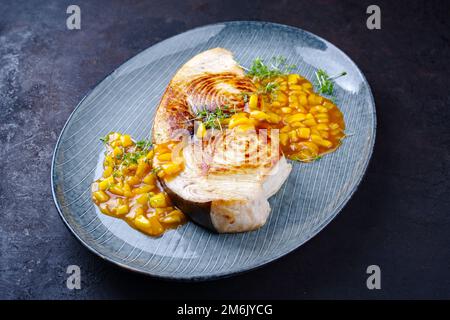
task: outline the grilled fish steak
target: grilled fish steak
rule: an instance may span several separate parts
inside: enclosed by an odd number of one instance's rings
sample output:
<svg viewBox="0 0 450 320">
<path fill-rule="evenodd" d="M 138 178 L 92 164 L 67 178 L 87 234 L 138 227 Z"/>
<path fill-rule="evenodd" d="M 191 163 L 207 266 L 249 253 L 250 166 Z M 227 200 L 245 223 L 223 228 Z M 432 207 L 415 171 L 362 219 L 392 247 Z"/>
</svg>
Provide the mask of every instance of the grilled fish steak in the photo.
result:
<svg viewBox="0 0 450 320">
<path fill-rule="evenodd" d="M 256 91 L 251 80 L 246 77 L 242 69 L 233 58 L 232 53 L 222 48 L 215 48 L 198 54 L 180 68 L 169 84 L 162 98 L 155 116 L 152 135 L 155 145 L 185 138 L 182 151 L 185 165 L 183 171 L 171 178 L 160 178 L 160 182 L 175 204 L 195 222 L 214 231 L 221 232 L 240 232 L 254 230 L 264 225 L 271 210 L 267 199 L 277 192 L 287 178 L 291 170 L 291 166 L 280 152 L 276 139 L 271 139 L 270 134 L 264 135 L 249 133 L 223 132 L 219 131 L 206 141 L 196 139 L 194 133 L 194 119 L 199 111 L 206 110 L 213 111 L 224 106 L 233 106 L 234 111 L 244 111 L 245 105 L 243 94 Z"/>
</svg>

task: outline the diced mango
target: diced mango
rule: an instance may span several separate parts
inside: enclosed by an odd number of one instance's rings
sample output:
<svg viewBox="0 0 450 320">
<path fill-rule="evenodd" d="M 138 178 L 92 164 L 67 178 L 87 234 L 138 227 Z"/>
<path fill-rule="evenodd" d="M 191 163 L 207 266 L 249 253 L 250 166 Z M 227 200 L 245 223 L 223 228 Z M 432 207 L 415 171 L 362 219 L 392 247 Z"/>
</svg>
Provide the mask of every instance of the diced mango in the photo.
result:
<svg viewBox="0 0 450 320">
<path fill-rule="evenodd" d="M 147 174 L 144 178 L 143 181 L 145 184 L 154 185 L 156 181 L 156 178 L 154 174 L 152 173 Z"/>
<path fill-rule="evenodd" d="M 289 116 L 286 119 L 287 122 L 290 123 L 301 121 L 305 119 L 306 117 L 306 115 L 302 113 L 296 113 L 296 114 Z"/>
<path fill-rule="evenodd" d="M 141 178 L 147 174 L 150 169 L 150 165 L 145 161 L 146 160 L 142 158 L 138 160 L 138 165 L 136 171 L 136 176 L 137 176 Z"/>
<path fill-rule="evenodd" d="M 103 173 L 103 177 L 106 178 L 112 175 L 113 171 L 113 167 L 109 166 L 107 166 L 106 168 L 105 166 Z"/>
<path fill-rule="evenodd" d="M 307 119 L 303 121 L 303 125 L 304 124 L 307 126 L 311 127 L 316 125 L 318 123 L 313 119 Z"/>
<path fill-rule="evenodd" d="M 320 96 L 313 94 L 312 94 L 308 96 L 308 103 L 311 105 L 319 105 L 323 102 L 323 98 Z"/>
<path fill-rule="evenodd" d="M 329 126 L 326 124 L 319 124 L 316 126 L 317 130 L 325 131 L 328 131 L 329 130 Z"/>
<path fill-rule="evenodd" d="M 272 106 L 275 107 L 281 107 L 282 104 L 280 102 L 276 101 L 274 101 L 273 103 L 272 101 Z"/>
<path fill-rule="evenodd" d="M 296 84 L 300 78 L 299 74 L 289 74 L 288 77 L 288 82 L 291 86 L 291 84 Z"/>
<path fill-rule="evenodd" d="M 256 110 L 250 112 L 250 117 L 251 117 L 258 120 L 262 121 L 267 119 L 268 117 L 268 115 L 264 112 Z"/>
<path fill-rule="evenodd" d="M 180 171 L 181 171 L 182 168 L 181 168 L 180 164 L 172 162 L 170 163 L 161 165 L 162 168 L 165 173 L 170 176 L 173 175 L 174 175 Z"/>
<path fill-rule="evenodd" d="M 152 160 L 154 155 L 154 151 L 153 149 L 151 150 L 147 153 L 146 157 L 148 160 Z"/>
<path fill-rule="evenodd" d="M 164 223 L 167 224 L 171 224 L 178 223 L 182 222 L 183 217 L 183 213 L 179 210 L 173 210 L 166 215 L 160 218 L 159 220 Z"/>
<path fill-rule="evenodd" d="M 296 94 L 292 94 L 291 96 L 290 94 L 288 99 L 290 104 L 294 103 L 298 103 L 298 98 Z"/>
<path fill-rule="evenodd" d="M 119 139 L 112 141 L 109 143 L 111 147 L 121 147 L 122 145 L 121 140 Z"/>
<path fill-rule="evenodd" d="M 129 184 L 125 183 L 124 182 L 123 189 L 123 195 L 126 197 L 131 197 L 132 195 L 132 190 Z"/>
<path fill-rule="evenodd" d="M 328 113 L 319 113 L 315 115 L 315 118 L 318 119 L 326 119 L 324 118 L 328 119 L 329 118 Z"/>
<path fill-rule="evenodd" d="M 277 92 L 276 97 L 276 101 L 277 101 L 283 104 L 284 103 L 286 103 L 288 98 L 285 94 L 281 92 Z M 281 87 L 280 90 L 282 90 Z"/>
<path fill-rule="evenodd" d="M 317 144 L 320 144 L 322 141 L 323 140 L 321 136 L 320 135 L 312 134 L 311 137 L 311 141 Z"/>
<path fill-rule="evenodd" d="M 327 139 L 329 138 L 329 134 L 328 131 L 320 131 L 320 134 L 322 138 Z"/>
<path fill-rule="evenodd" d="M 115 184 L 111 186 L 110 185 L 109 191 L 114 194 L 117 195 L 122 196 L 124 195 L 124 191 L 122 187 L 119 185 Z"/>
<path fill-rule="evenodd" d="M 298 99 L 299 103 L 304 106 L 308 104 L 308 100 L 306 95 L 300 95 Z"/>
<path fill-rule="evenodd" d="M 323 139 L 317 144 L 319 144 L 324 147 L 327 148 L 333 147 L 332 146 L 332 142 L 328 140 L 324 139 Z"/>
<path fill-rule="evenodd" d="M 124 215 L 128 213 L 129 211 L 129 206 L 127 204 L 123 204 L 123 205 L 118 206 L 115 211 L 116 214 L 119 215 Z"/>
<path fill-rule="evenodd" d="M 297 157 L 301 160 L 306 161 L 311 161 L 315 159 L 317 157 L 319 149 L 317 145 L 311 142 L 303 141 L 305 142 L 301 142 L 296 145 L 298 150 L 298 152 L 294 155 Z"/>
<path fill-rule="evenodd" d="M 300 122 L 293 122 L 295 123 L 291 123 L 290 126 L 293 128 L 307 127 L 302 123 Z"/>
<path fill-rule="evenodd" d="M 137 217 L 145 214 L 145 210 L 143 206 L 138 206 L 134 211 L 134 215 L 135 219 Z"/>
<path fill-rule="evenodd" d="M 290 90 L 297 91 L 303 91 L 303 90 L 302 86 L 298 85 L 290 85 L 289 88 Z"/>
<path fill-rule="evenodd" d="M 98 185 L 99 189 L 104 191 L 108 189 L 110 186 L 110 185 L 114 183 L 114 178 L 111 176 L 109 176 L 109 177 L 99 182 Z"/>
<path fill-rule="evenodd" d="M 149 199 L 148 193 L 145 193 L 143 194 L 137 198 L 136 202 L 142 205 L 146 205 L 148 203 L 148 199 Z"/>
<path fill-rule="evenodd" d="M 98 206 L 101 212 L 108 215 L 111 215 L 111 213 L 107 204 L 106 203 L 102 203 Z"/>
<path fill-rule="evenodd" d="M 312 89 L 313 86 L 312 85 L 310 82 L 306 82 L 302 84 L 302 87 L 306 89 Z"/>
<path fill-rule="evenodd" d="M 109 196 L 103 191 L 100 190 L 93 193 L 94 198 L 100 203 L 105 202 L 109 200 Z"/>
<path fill-rule="evenodd" d="M 296 130 L 293 130 L 288 133 L 290 141 L 293 142 L 297 142 L 298 140 L 298 136 Z"/>
<path fill-rule="evenodd" d="M 266 113 L 268 114 L 268 118 L 267 121 L 273 124 L 276 124 L 280 122 L 281 121 L 281 117 L 278 115 L 274 113 L 270 112 L 271 113 Z"/>
<path fill-rule="evenodd" d="M 132 145 L 133 143 L 132 139 L 131 139 L 130 135 L 122 135 L 120 138 L 121 143 L 123 147 L 128 147 Z"/>
<path fill-rule="evenodd" d="M 139 215 L 134 219 L 134 223 L 137 228 L 142 231 L 150 235 L 155 236 L 162 234 L 164 231 L 164 229 L 157 219 L 156 217 L 152 217 L 148 218 L 143 215 Z"/>
<path fill-rule="evenodd" d="M 202 121 L 198 127 L 197 130 L 196 134 L 197 138 L 201 139 L 206 136 L 207 131 L 205 126 Z"/>
<path fill-rule="evenodd" d="M 237 126 L 235 129 L 239 132 L 244 133 L 248 131 L 253 131 L 255 130 L 255 126 L 252 124 L 244 124 Z"/>
<path fill-rule="evenodd" d="M 104 163 L 104 167 L 109 167 L 107 166 L 114 167 L 115 162 L 113 158 L 110 156 L 106 156 L 103 165 Z"/>
<path fill-rule="evenodd" d="M 154 208 L 158 208 L 167 207 L 168 205 L 165 195 L 162 193 L 160 193 L 153 196 L 149 199 L 150 203 L 150 205 Z"/>
<path fill-rule="evenodd" d="M 113 150 L 113 154 L 116 159 L 122 156 L 123 152 L 122 148 L 118 147 L 115 147 Z"/>
<path fill-rule="evenodd" d="M 252 94 L 249 99 L 249 106 L 250 110 L 254 110 L 257 109 L 258 105 L 258 96 L 256 94 Z"/>
<path fill-rule="evenodd" d="M 170 161 L 172 158 L 172 154 L 170 153 L 165 153 L 157 155 L 157 159 L 161 161 Z"/>
<path fill-rule="evenodd" d="M 328 111 L 327 108 L 326 108 L 322 106 L 318 105 L 316 106 L 315 106 L 311 108 L 311 112 L 314 111 L 318 113 L 326 113 Z"/>
<path fill-rule="evenodd" d="M 286 146 L 288 141 L 289 137 L 287 133 L 280 133 L 279 136 L 280 141 L 282 145 Z"/>
<path fill-rule="evenodd" d="M 305 139 L 309 139 L 310 137 L 311 129 L 309 128 L 299 128 L 298 130 L 297 128 L 297 133 L 299 137 L 300 138 Z"/>
<path fill-rule="evenodd" d="M 125 180 L 125 182 L 131 186 L 133 186 L 140 183 L 141 182 L 139 177 L 135 176 L 128 176 Z"/>
<path fill-rule="evenodd" d="M 232 129 L 238 126 L 243 125 L 247 125 L 251 124 L 250 120 L 248 118 L 244 117 L 233 117 L 230 121 L 229 125 L 229 129 Z"/>
<path fill-rule="evenodd" d="M 143 185 L 141 186 L 133 189 L 132 192 L 135 195 L 146 193 L 152 190 L 155 186 L 149 185 Z"/>
</svg>

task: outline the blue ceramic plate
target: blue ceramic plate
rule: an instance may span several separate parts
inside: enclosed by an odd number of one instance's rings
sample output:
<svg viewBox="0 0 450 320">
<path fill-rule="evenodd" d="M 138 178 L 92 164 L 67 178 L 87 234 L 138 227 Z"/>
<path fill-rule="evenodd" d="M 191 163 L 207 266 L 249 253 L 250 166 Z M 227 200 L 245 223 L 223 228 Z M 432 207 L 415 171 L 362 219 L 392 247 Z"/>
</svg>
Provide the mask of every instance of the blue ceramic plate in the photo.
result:
<svg viewBox="0 0 450 320">
<path fill-rule="evenodd" d="M 52 165 L 52 185 L 54 200 L 62 218 L 74 235 L 88 248 L 101 257 L 128 269 L 163 278 L 191 280 L 209 279 L 231 275 L 261 266 L 282 256 L 297 248 L 315 235 L 337 215 L 356 189 L 365 171 L 372 152 L 375 138 L 375 107 L 370 88 L 364 76 L 352 60 L 332 44 L 312 34 L 297 28 L 264 22 L 229 22 L 200 27 L 170 38 L 147 49 L 122 65 L 92 90 L 79 104 L 69 118 L 57 142 Z M 338 104 L 343 111 L 349 136 L 337 151 L 311 164 L 295 163 L 289 178 L 277 194 L 270 199 L 272 210 L 267 224 L 257 231 L 239 234 L 213 234 L 191 222 L 158 238 L 149 237 L 129 227 L 125 222 L 100 213 L 90 200 L 90 184 L 99 173 L 98 165 L 103 149 L 100 137 L 111 131 L 127 132 L 137 139 L 149 138 L 154 114 L 164 90 L 177 69 L 196 54 L 213 47 L 221 47 L 231 50 L 241 65 L 249 66 L 255 57 L 267 59 L 279 55 L 285 56 L 289 62 L 298 65 L 298 72 L 312 81 L 317 68 L 323 68 L 331 74 L 347 71 L 347 76 L 338 79 L 335 89 Z"/>
</svg>

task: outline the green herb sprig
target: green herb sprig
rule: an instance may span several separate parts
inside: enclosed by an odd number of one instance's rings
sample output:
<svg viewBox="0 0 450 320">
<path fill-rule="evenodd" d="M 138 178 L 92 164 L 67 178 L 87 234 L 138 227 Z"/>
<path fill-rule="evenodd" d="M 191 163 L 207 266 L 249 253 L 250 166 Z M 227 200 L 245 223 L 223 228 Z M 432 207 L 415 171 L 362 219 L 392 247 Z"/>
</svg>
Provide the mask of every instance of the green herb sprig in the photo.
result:
<svg viewBox="0 0 450 320">
<path fill-rule="evenodd" d="M 263 91 L 265 94 L 269 94 L 274 92 L 274 91 L 278 89 L 279 85 L 277 82 L 271 82 L 273 81 L 269 82 L 263 87 Z"/>
<path fill-rule="evenodd" d="M 345 71 L 335 76 L 331 77 L 329 76 L 327 72 L 322 69 L 318 69 L 316 73 L 315 72 L 316 78 L 316 85 L 318 88 L 317 92 L 321 94 L 329 95 L 329 96 L 333 95 L 334 89 L 334 80 L 347 74 Z"/>
<path fill-rule="evenodd" d="M 107 144 L 109 141 L 109 137 L 111 133 L 108 133 L 108 134 L 104 136 L 99 138 L 99 140 L 105 144 Z"/>
<path fill-rule="evenodd" d="M 279 87 L 279 85 L 277 82 L 273 81 L 269 81 L 269 82 L 262 86 L 258 88 L 259 89 L 255 92 L 242 92 L 241 95 L 242 93 L 244 103 L 247 103 L 249 100 L 249 96 L 256 93 L 256 94 L 260 95 L 261 94 L 274 94 Z"/>
<path fill-rule="evenodd" d="M 297 67 L 294 65 L 288 65 L 286 62 L 287 58 L 280 56 L 272 57 L 270 65 L 266 65 L 261 58 L 256 58 L 249 69 L 243 68 L 247 71 L 247 75 L 253 77 L 254 79 L 259 81 L 277 76 L 283 75 L 288 73 Z"/>
<path fill-rule="evenodd" d="M 138 163 L 138 159 L 144 155 L 146 154 L 142 151 L 137 151 L 135 152 L 128 152 L 124 154 L 123 155 L 122 159 L 123 163 L 128 164 L 136 164 Z"/>
<path fill-rule="evenodd" d="M 143 151 L 149 151 L 151 149 L 152 145 L 152 144 L 151 140 L 140 140 L 136 142 L 136 147 L 142 150 Z"/>
<path fill-rule="evenodd" d="M 140 158 L 146 155 L 152 147 L 152 143 L 151 140 L 140 140 L 136 142 L 136 150 L 133 152 L 127 152 L 120 156 L 123 163 L 128 165 L 131 164 L 137 164 L 139 159 Z"/>
<path fill-rule="evenodd" d="M 202 111 L 197 112 L 196 116 L 193 120 L 201 120 L 207 129 L 213 128 L 214 129 L 221 129 L 222 131 L 221 121 L 225 119 L 230 118 L 232 114 L 236 113 L 236 110 L 231 109 L 227 106 L 222 106 L 224 107 L 219 107 L 212 111 L 206 109 L 200 110 Z"/>
</svg>

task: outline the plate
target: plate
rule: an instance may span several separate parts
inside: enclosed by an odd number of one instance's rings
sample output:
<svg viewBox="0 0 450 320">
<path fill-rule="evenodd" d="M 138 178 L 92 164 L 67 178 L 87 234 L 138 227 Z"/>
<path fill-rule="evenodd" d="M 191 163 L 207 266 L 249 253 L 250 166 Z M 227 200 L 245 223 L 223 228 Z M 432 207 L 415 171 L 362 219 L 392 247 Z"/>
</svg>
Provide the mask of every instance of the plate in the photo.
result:
<svg viewBox="0 0 450 320">
<path fill-rule="evenodd" d="M 122 65 L 99 84 L 81 101 L 70 116 L 62 131 L 55 148 L 52 165 L 52 188 L 54 200 L 62 219 L 77 238 L 88 248 L 101 257 L 125 268 L 162 278 L 185 280 L 202 280 L 232 275 L 261 266 L 294 250 L 313 237 L 334 218 L 354 193 L 364 174 L 373 150 L 376 124 L 375 107 L 370 88 L 363 74 L 347 55 L 326 40 L 297 28 L 265 22 L 226 22 L 197 28 L 165 40 L 143 51 Z M 330 75 L 346 71 L 348 75 L 337 79 L 335 89 L 337 103 L 343 112 L 349 136 L 338 150 L 313 163 L 295 163 L 288 179 L 278 193 L 269 199 L 272 211 L 265 226 L 256 231 L 239 234 L 214 234 L 190 222 L 157 238 L 149 237 L 129 227 L 124 221 L 107 216 L 99 212 L 90 199 L 90 185 L 101 169 L 99 162 L 104 150 L 99 138 L 111 131 L 127 132 L 137 139 L 149 138 L 154 114 L 164 90 L 177 70 L 194 55 L 213 47 L 221 47 L 231 50 L 241 65 L 249 66 L 256 57 L 267 59 L 281 55 L 297 66 L 300 73 L 312 81 L 317 68 L 325 69 Z"/>
</svg>

